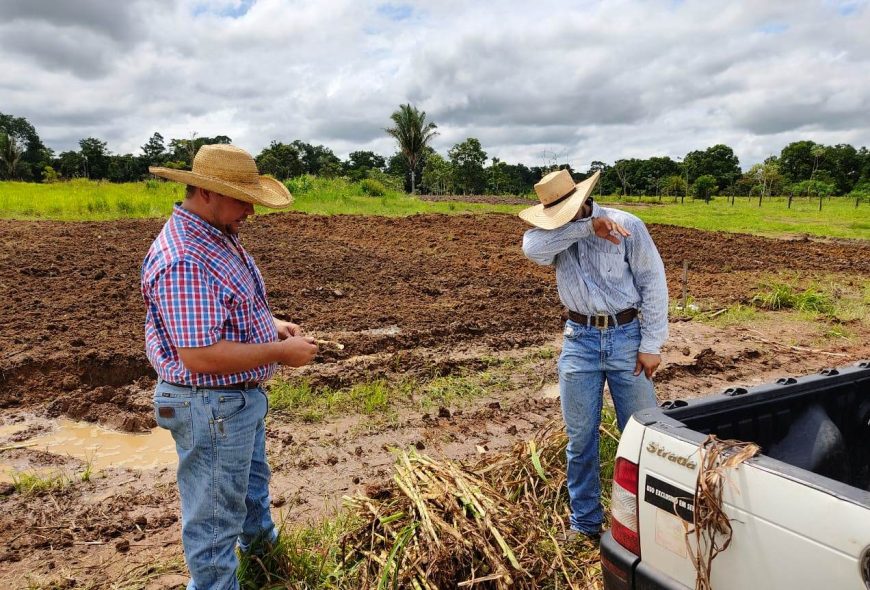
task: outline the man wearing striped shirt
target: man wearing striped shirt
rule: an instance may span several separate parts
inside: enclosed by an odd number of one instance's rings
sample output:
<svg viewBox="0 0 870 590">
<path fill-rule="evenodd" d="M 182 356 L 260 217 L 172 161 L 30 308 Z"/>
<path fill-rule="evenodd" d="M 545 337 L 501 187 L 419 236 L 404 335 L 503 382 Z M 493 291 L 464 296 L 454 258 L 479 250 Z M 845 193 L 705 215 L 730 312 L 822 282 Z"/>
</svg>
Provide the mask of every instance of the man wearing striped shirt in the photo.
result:
<svg viewBox="0 0 870 590">
<path fill-rule="evenodd" d="M 569 313 L 564 329 L 563 349 L 558 363 L 561 406 L 569 441 L 567 449 L 567 484 L 571 505 L 570 536 L 582 535 L 594 539 L 598 538 L 603 520 L 600 493 L 598 428 L 601 416 L 604 382 L 608 383 L 620 430 L 635 411 L 656 405 L 652 378 L 661 361 L 660 352 L 668 334 L 668 295 L 663 263 L 644 223 L 634 215 L 594 203 L 590 196 L 600 172 L 576 186 L 566 170 L 548 174 L 535 188 L 542 203 L 519 213 L 522 218 L 536 227 L 525 232 L 522 249 L 528 258 L 541 265 L 554 265 L 559 296 Z"/>
<path fill-rule="evenodd" d="M 264 420 L 268 406 L 263 384 L 274 374 L 278 363 L 296 367 L 310 362 L 318 351 L 314 339 L 303 335 L 298 325 L 273 318 L 262 276 L 238 238 L 239 231 L 256 204 L 276 208 L 290 205 L 291 195 L 279 181 L 259 175 L 251 155 L 231 145 L 202 146 L 195 158 L 192 171 L 150 167 L 153 174 L 188 185 L 186 199 L 176 208 L 147 253 L 142 269 L 141 290 L 147 307 L 145 329 L 146 352 L 159 377 L 153 400 L 157 424 L 171 431 L 179 458 L 177 478 L 182 511 L 182 543 L 191 578 L 187 590 L 238 589 L 236 545 L 243 551 L 255 551 L 260 542 L 273 542 L 278 538 L 270 512 L 269 483 L 270 471 L 266 461 Z"/>
</svg>

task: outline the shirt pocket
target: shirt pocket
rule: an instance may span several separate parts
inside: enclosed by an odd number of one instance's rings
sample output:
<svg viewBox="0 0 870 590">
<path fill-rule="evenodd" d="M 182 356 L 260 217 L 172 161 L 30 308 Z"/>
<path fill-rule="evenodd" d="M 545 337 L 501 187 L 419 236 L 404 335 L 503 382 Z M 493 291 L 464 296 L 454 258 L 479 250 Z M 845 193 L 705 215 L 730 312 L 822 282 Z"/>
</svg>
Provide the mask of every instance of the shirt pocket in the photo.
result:
<svg viewBox="0 0 870 590">
<path fill-rule="evenodd" d="M 584 258 L 585 264 L 588 264 L 590 271 L 599 276 L 606 281 L 618 281 L 622 279 L 626 273 L 628 266 L 623 252 L 594 248 L 590 248 L 584 254 Z"/>
<path fill-rule="evenodd" d="M 255 303 L 252 298 L 235 295 L 232 299 L 228 321 L 225 325 L 223 337 L 229 340 L 239 342 L 251 342 L 253 336 L 252 331 L 255 308 Z"/>
<path fill-rule="evenodd" d="M 592 236 L 586 250 L 590 263 L 596 266 L 603 277 L 610 279 L 620 277 L 624 274 L 627 264 L 625 260 L 625 253 L 624 242 L 617 245 L 610 242 L 604 239 Z"/>
<path fill-rule="evenodd" d="M 168 430 L 179 448 L 189 451 L 193 446 L 194 440 L 193 436 L 191 404 L 189 400 L 181 400 L 169 397 L 154 397 L 154 409 L 155 419 L 159 427 Z"/>
</svg>

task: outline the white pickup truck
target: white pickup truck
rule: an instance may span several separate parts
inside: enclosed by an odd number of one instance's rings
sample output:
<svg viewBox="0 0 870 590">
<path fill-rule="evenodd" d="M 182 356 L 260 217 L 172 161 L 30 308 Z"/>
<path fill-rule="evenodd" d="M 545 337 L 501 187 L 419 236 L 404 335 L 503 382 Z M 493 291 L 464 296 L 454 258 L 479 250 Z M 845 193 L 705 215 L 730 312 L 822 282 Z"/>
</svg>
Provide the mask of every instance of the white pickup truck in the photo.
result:
<svg viewBox="0 0 870 590">
<path fill-rule="evenodd" d="M 711 587 L 716 590 L 870 590 L 870 362 L 864 361 L 848 368 L 830 369 L 803 378 L 786 378 L 753 389 L 731 388 L 721 394 L 699 399 L 665 402 L 662 407 L 637 412 L 627 424 L 618 447 L 612 494 L 612 526 L 601 540 L 601 559 L 605 590 L 694 590 L 696 577 L 686 532 L 693 520 L 693 504 L 700 462 L 699 447 L 708 435 L 757 443 L 762 453 L 731 470 L 723 491 L 723 507 L 733 528 L 732 544 L 712 561 Z"/>
</svg>

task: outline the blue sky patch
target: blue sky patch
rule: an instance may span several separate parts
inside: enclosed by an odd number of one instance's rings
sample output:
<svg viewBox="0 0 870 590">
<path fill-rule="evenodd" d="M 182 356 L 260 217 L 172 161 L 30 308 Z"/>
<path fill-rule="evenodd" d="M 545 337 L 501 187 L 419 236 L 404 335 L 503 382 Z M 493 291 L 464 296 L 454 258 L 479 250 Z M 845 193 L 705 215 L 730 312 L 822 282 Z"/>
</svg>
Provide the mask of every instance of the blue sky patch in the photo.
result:
<svg viewBox="0 0 870 590">
<path fill-rule="evenodd" d="M 788 30 L 789 25 L 785 23 L 772 22 L 764 24 L 760 27 L 760 31 L 767 34 L 779 34 L 784 32 Z"/>
<path fill-rule="evenodd" d="M 250 9 L 256 0 L 241 0 L 237 2 L 231 2 L 218 6 L 211 6 L 205 3 L 197 4 L 193 10 L 193 16 L 199 16 L 203 14 L 212 14 L 223 17 L 237 19 L 245 15 Z"/>
<path fill-rule="evenodd" d="M 386 4 L 382 4 L 377 7 L 377 13 L 382 16 L 394 21 L 399 21 L 406 20 L 412 16 L 413 12 L 413 7 L 406 4 L 396 4 L 388 3 Z"/>
<path fill-rule="evenodd" d="M 860 13 L 868 4 L 868 0 L 826 0 L 825 5 L 834 7 L 836 11 L 840 16 L 847 17 Z"/>
</svg>

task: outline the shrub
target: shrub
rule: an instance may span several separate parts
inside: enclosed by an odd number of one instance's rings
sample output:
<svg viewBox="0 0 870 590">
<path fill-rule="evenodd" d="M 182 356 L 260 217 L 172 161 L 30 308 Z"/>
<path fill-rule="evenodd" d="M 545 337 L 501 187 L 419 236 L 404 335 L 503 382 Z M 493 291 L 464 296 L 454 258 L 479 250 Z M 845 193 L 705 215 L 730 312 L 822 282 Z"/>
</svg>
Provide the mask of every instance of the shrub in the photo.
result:
<svg viewBox="0 0 870 590">
<path fill-rule="evenodd" d="M 59 181 L 59 176 L 53 167 L 46 165 L 43 169 L 43 182 L 48 183 L 54 183 Z"/>
<path fill-rule="evenodd" d="M 708 199 L 714 195 L 717 192 L 718 188 L 715 177 L 711 175 L 703 175 L 697 178 L 693 186 L 693 194 L 695 199 Z"/>
<path fill-rule="evenodd" d="M 378 181 L 385 187 L 390 190 L 400 192 L 404 192 L 404 182 L 403 178 L 388 174 L 378 169 L 369 169 L 366 174 L 367 178 Z"/>
<path fill-rule="evenodd" d="M 291 193 L 292 194 L 303 194 L 311 190 L 315 184 L 313 182 L 314 178 L 310 175 L 302 175 L 294 178 L 285 180 L 284 184 Z"/>
<path fill-rule="evenodd" d="M 363 193 L 369 196 L 378 197 L 386 195 L 386 187 L 380 182 L 373 179 L 367 178 L 360 181 L 360 186 Z"/>
</svg>

